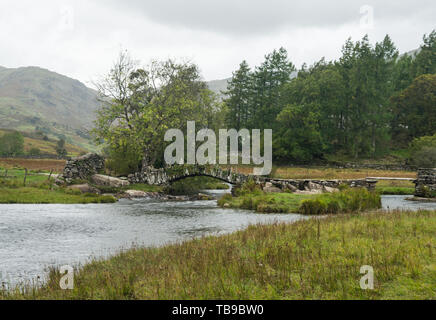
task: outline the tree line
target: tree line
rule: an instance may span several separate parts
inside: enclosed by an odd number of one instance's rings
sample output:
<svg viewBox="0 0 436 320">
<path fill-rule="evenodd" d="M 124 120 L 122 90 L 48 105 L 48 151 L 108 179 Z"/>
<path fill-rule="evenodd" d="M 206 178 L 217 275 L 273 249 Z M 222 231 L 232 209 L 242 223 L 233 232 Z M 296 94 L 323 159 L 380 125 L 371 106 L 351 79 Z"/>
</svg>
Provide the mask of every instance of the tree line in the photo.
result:
<svg viewBox="0 0 436 320">
<path fill-rule="evenodd" d="M 155 61 L 143 66 L 126 52 L 122 51 L 107 76 L 96 83 L 100 98 L 100 106 L 92 133 L 97 143 L 103 145 L 104 154 L 109 158 L 108 167 L 119 174 L 128 174 L 151 166 L 158 167 L 164 166 L 165 132 L 169 129 L 175 128 L 185 131 L 188 121 L 195 121 L 198 130 L 208 128 L 218 133 L 219 128 L 273 129 L 273 153 L 275 162 L 292 163 L 310 163 L 333 156 L 358 158 L 384 156 L 389 150 L 405 148 L 416 138 L 434 135 L 436 115 L 436 30 L 424 37 L 424 42 L 419 51 L 413 55 L 401 55 L 388 35 L 381 41 L 372 46 L 367 36 L 354 43 L 350 38 L 344 44 L 341 57 L 335 61 L 320 60 L 309 67 L 305 64 L 298 70 L 290 60 L 286 49 L 280 48 L 265 56 L 265 61 L 253 69 L 244 60 L 234 73 L 222 100 L 208 88 L 201 76 L 198 66 L 188 61 L 177 61 L 173 60 Z"/>
<path fill-rule="evenodd" d="M 310 66 L 304 65 L 298 71 L 289 59 L 287 51 L 282 47 L 265 56 L 265 62 L 251 70 L 246 61 L 242 62 L 229 82 L 224 103 L 227 110 L 226 125 L 237 128 L 270 128 L 274 130 L 274 156 L 276 161 L 304 163 L 324 159 L 330 155 L 338 155 L 351 158 L 372 158 L 385 155 L 392 149 L 406 148 L 415 138 L 434 135 L 436 126 L 436 31 L 432 31 L 429 35 L 424 35 L 422 47 L 414 54 L 401 55 L 388 35 L 381 42 L 371 45 L 367 35 L 354 43 L 350 38 L 344 44 L 341 57 L 335 61 L 326 61 L 324 58 Z"/>
</svg>

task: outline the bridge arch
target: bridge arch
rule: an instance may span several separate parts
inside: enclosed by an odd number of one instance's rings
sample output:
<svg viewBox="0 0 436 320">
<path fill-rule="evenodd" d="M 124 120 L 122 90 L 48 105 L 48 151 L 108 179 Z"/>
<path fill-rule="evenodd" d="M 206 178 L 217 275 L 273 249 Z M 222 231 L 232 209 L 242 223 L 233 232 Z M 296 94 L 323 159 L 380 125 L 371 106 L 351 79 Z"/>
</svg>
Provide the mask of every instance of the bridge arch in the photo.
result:
<svg viewBox="0 0 436 320">
<path fill-rule="evenodd" d="M 231 170 L 223 169 L 218 166 L 198 166 L 186 165 L 184 166 L 172 166 L 167 168 L 157 169 L 150 167 L 141 172 L 129 176 L 129 181 L 132 183 L 146 183 L 152 185 L 167 185 L 190 177 L 203 176 L 211 177 L 233 185 L 240 185 L 247 181 L 251 177 L 243 174 L 235 173 Z"/>
</svg>

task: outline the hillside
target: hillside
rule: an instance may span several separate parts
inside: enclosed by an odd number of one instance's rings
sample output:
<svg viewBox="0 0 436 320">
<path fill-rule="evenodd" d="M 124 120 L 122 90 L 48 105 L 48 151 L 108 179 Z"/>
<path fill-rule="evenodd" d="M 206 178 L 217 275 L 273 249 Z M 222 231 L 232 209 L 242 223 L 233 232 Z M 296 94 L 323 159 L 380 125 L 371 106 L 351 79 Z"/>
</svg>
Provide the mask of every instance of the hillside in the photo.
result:
<svg viewBox="0 0 436 320">
<path fill-rule="evenodd" d="M 34 67 L 27 67 L 12 69 L 0 67 L 0 128 L 13 129 L 28 132 L 32 132 L 37 129 L 44 132 L 50 137 L 55 139 L 64 138 L 69 142 L 88 149 L 93 149 L 87 131 L 92 127 L 92 123 L 95 118 L 95 111 L 98 105 L 96 92 L 78 81 L 42 68 Z"/>
<path fill-rule="evenodd" d="M 45 140 L 44 141 L 43 136 L 39 136 L 36 134 L 31 134 L 22 132 L 24 139 L 24 151 L 27 155 L 30 150 L 35 148 L 39 149 L 42 155 L 53 157 L 57 156 L 56 150 L 57 140 L 51 140 L 53 139 Z M 87 152 L 87 150 L 69 143 L 66 143 L 65 148 L 67 151 L 69 157 L 78 156 Z M 0 129 L 0 137 L 10 130 Z"/>
<path fill-rule="evenodd" d="M 229 80 L 230 82 L 231 78 L 227 78 L 229 79 L 217 80 L 215 80 L 207 82 L 207 84 L 210 90 L 219 95 L 223 97 L 222 92 L 227 90 L 227 85 Z"/>
</svg>

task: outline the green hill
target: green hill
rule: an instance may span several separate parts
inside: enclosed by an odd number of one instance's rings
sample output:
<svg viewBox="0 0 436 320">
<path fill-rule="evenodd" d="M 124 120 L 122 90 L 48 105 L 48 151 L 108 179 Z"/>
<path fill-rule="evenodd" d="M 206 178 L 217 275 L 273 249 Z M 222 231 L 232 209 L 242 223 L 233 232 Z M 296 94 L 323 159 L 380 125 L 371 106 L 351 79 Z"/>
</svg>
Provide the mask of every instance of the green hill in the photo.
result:
<svg viewBox="0 0 436 320">
<path fill-rule="evenodd" d="M 12 69 L 0 67 L 0 128 L 12 129 L 27 132 L 41 131 L 53 139 L 65 138 L 67 142 L 80 146 L 89 150 L 95 149 L 90 140 L 88 130 L 92 128 L 92 124 L 95 117 L 95 111 L 98 105 L 96 92 L 78 81 L 42 68 L 34 67 L 27 67 Z"/>
<path fill-rule="evenodd" d="M 41 156 L 47 156 L 54 157 L 57 155 L 56 148 L 57 144 L 57 140 L 49 139 L 48 140 L 44 139 L 44 135 L 39 135 L 36 133 L 32 133 L 20 132 L 23 136 L 24 140 L 24 151 L 27 156 L 32 149 L 39 149 Z M 67 155 L 71 157 L 78 156 L 82 154 L 87 153 L 87 150 L 75 145 L 66 142 L 65 147 L 67 151 Z M 0 137 L 7 133 L 11 132 L 11 130 L 4 129 L 0 129 Z"/>
</svg>

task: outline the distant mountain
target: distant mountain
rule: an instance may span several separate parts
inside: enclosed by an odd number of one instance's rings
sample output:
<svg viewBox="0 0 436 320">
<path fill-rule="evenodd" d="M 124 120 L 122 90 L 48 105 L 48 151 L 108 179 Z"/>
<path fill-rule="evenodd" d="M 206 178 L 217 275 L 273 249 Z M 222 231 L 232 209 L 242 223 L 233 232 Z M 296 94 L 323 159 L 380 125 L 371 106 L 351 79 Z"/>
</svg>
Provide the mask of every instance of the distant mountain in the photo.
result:
<svg viewBox="0 0 436 320">
<path fill-rule="evenodd" d="M 210 90 L 217 94 L 221 97 L 225 97 L 225 95 L 221 93 L 224 92 L 228 89 L 227 88 L 228 82 L 233 78 L 226 78 L 228 79 L 219 80 L 215 80 L 207 82 L 207 84 Z M 293 79 L 297 77 L 298 76 L 298 72 L 296 71 L 291 74 L 291 79 Z"/>
<path fill-rule="evenodd" d="M 228 81 L 229 81 L 232 79 L 230 78 L 226 79 L 220 80 L 215 80 L 207 82 L 207 84 L 210 90 L 222 97 L 224 97 L 225 96 L 221 93 L 227 90 Z"/>
<path fill-rule="evenodd" d="M 95 111 L 98 105 L 97 98 L 97 92 L 87 87 L 77 80 L 37 67 L 26 67 L 13 69 L 0 67 L 0 128 L 11 129 L 30 132 L 38 130 L 54 138 L 64 137 L 71 143 L 75 143 L 84 147 L 89 147 L 89 138 L 87 130 L 92 128 L 92 124 L 95 117 Z"/>
</svg>

